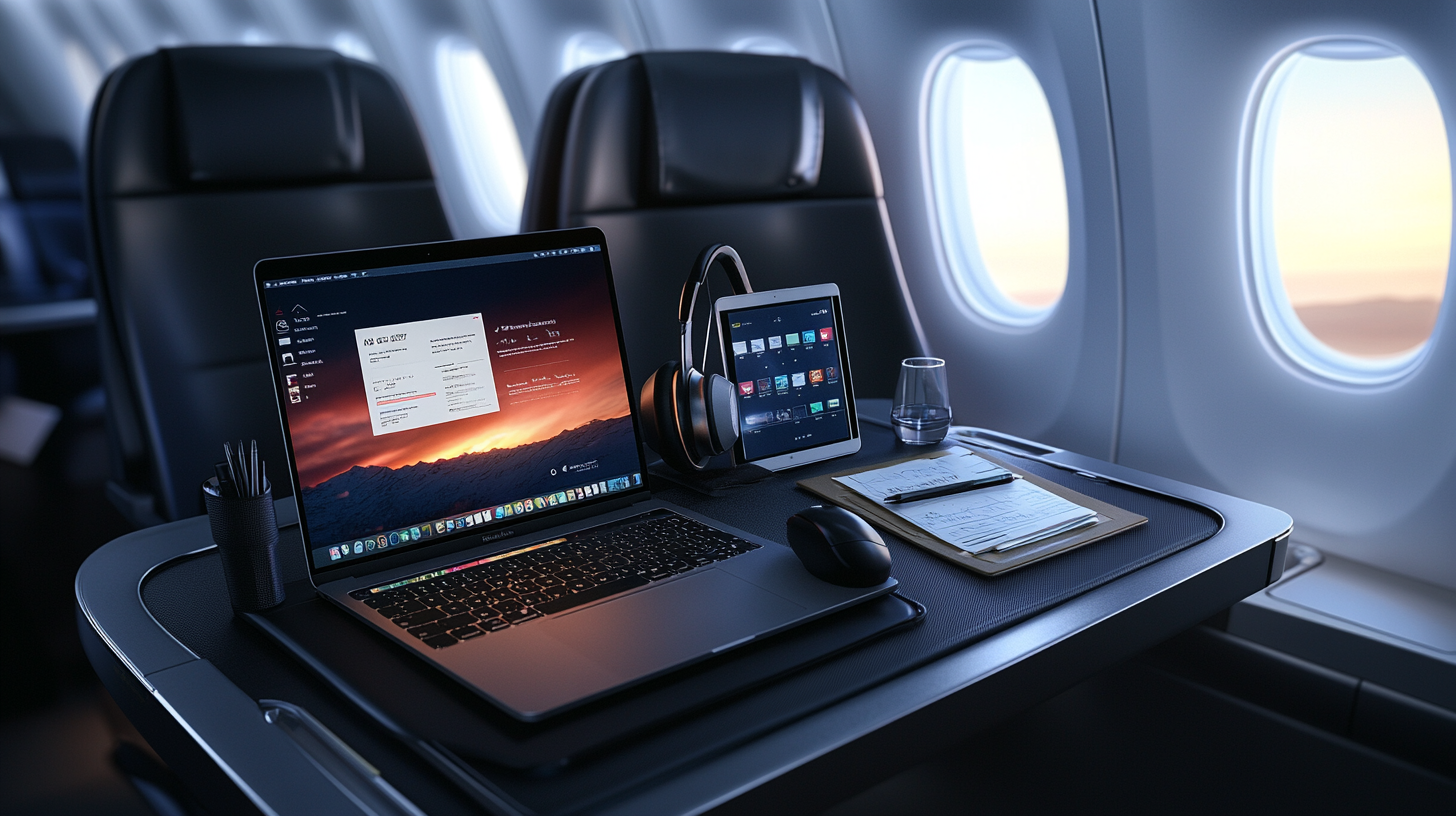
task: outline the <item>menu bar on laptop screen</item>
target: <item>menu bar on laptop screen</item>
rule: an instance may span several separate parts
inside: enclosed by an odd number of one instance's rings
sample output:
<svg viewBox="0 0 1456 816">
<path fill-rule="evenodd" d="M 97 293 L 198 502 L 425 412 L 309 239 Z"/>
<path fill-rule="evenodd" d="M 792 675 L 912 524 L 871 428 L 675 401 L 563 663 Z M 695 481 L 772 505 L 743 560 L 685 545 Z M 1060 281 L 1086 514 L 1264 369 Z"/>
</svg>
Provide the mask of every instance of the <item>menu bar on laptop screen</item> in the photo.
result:
<svg viewBox="0 0 1456 816">
<path fill-rule="evenodd" d="M 371 277 L 380 277 L 446 269 L 519 262 L 529 260 L 601 252 L 600 244 L 574 247 L 505 254 L 496 256 L 441 261 L 313 275 L 306 275 L 263 282 L 264 289 L 270 289 Z"/>
</svg>

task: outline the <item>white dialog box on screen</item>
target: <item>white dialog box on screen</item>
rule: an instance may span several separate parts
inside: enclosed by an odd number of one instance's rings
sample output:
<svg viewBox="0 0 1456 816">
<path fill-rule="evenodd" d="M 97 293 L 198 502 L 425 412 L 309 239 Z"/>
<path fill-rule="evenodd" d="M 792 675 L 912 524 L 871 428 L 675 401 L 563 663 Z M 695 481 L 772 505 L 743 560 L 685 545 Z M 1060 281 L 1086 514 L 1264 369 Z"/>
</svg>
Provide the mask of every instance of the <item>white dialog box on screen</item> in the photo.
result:
<svg viewBox="0 0 1456 816">
<path fill-rule="evenodd" d="M 373 435 L 378 436 L 500 411 L 482 317 L 478 313 L 361 329 L 354 331 L 368 400 Z"/>
</svg>

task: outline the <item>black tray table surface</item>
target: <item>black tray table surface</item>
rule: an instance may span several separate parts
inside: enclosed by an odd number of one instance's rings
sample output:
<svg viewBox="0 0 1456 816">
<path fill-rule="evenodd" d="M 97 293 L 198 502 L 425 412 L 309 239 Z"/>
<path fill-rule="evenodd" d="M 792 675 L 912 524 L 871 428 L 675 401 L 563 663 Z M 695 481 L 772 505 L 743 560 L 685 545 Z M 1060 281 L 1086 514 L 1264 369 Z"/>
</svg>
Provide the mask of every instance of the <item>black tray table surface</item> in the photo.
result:
<svg viewBox="0 0 1456 816">
<path fill-rule="evenodd" d="M 473 789 L 474 807 L 493 802 L 499 809 L 562 814 L 578 810 L 693 801 L 693 786 L 722 771 L 672 767 L 673 730 L 707 751 L 676 751 L 698 765 L 752 739 L 772 743 L 748 720 L 757 712 L 777 725 L 805 718 L 831 701 L 900 675 L 947 652 L 989 637 L 1020 622 L 1067 625 L 1053 609 L 1075 597 L 1194 545 L 1223 527 L 1215 541 L 1234 531 L 1247 539 L 1215 555 L 1211 566 L 1236 557 L 1240 565 L 1221 581 L 1179 604 L 1179 614 L 1158 616 L 1165 637 L 1236 600 L 1222 584 L 1240 583 L 1248 593 L 1276 578 L 1289 518 L 1275 511 L 1047 448 L 1047 460 L 1065 459 L 1067 470 L 1019 459 L 1017 464 L 1101 499 L 1144 513 L 1168 500 L 1073 473 L 1078 466 L 1143 484 L 1150 482 L 1219 506 L 1223 515 L 1184 505 L 1172 525 L 1149 526 L 994 580 L 981 578 L 889 537 L 904 593 L 931 608 L 926 622 L 814 667 L 758 693 L 764 700 L 740 700 L 725 716 L 741 722 L 739 734 L 722 724 L 696 734 L 693 725 L 713 724 L 713 716 L 693 718 L 655 737 L 545 779 L 476 763 L 459 782 Z M 436 767 L 373 724 L 229 611 L 225 593 L 204 592 L 208 567 L 216 571 L 215 554 L 159 565 L 140 591 L 147 610 L 192 654 L 209 662 L 250 699 L 283 699 L 301 705 L 377 766 L 394 786 L 426 811 L 472 809 L 471 799 Z M 858 456 L 778 475 L 761 484 L 712 498 L 669 486 L 659 496 L 775 541 L 784 541 L 783 519 L 815 501 L 792 483 L 816 472 L 832 473 L 854 463 L 886 460 L 915 452 L 895 442 L 887 429 L 865 424 L 865 448 Z M 1054 680 L 1045 688 L 1023 682 L 996 719 L 1057 690 Z M 133 655 L 107 638 L 118 669 L 146 677 L 139 664 L 164 655 Z M 1156 601 L 1167 576 L 1149 577 L 1128 596 Z M 1102 660 L 1088 657 L 1087 642 L 1080 650 L 1083 677 L 1125 652 L 1109 649 Z M 981 657 L 1000 651 L 1007 662 L 1035 657 L 1006 642 Z M 295 547 L 286 567 L 291 580 L 304 576 L 301 548 Z M 97 628 L 83 592 L 84 566 L 77 587 L 84 623 Z M 921 757 L 937 743 L 955 744 L 954 734 L 922 741 Z M 758 791 L 781 796 L 785 786 L 763 783 Z M 816 703 L 806 687 L 822 687 L 825 699 Z M 800 776 L 812 785 L 815 761 Z M 850 746 L 832 746 L 852 762 Z M 203 533 L 193 550 L 211 544 Z M 106 663 L 106 654 L 93 654 L 93 663 Z M 870 722 L 867 732 L 890 725 Z M 740 804 L 762 799 L 745 795 Z"/>
</svg>

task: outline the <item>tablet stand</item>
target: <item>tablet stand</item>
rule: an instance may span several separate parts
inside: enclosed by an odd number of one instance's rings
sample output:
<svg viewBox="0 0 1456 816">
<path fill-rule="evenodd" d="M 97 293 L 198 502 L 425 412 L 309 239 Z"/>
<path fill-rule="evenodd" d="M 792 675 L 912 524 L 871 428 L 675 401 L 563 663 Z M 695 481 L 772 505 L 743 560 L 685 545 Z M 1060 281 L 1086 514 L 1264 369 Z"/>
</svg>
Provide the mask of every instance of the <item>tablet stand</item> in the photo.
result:
<svg viewBox="0 0 1456 816">
<path fill-rule="evenodd" d="M 773 472 L 751 463 L 735 466 L 731 465 L 731 459 L 727 457 L 715 457 L 713 464 L 719 464 L 719 459 L 729 459 L 727 466 L 690 473 L 685 473 L 675 470 L 659 459 L 648 466 L 649 474 L 710 497 L 721 497 L 733 489 L 755 484 L 772 476 Z"/>
</svg>

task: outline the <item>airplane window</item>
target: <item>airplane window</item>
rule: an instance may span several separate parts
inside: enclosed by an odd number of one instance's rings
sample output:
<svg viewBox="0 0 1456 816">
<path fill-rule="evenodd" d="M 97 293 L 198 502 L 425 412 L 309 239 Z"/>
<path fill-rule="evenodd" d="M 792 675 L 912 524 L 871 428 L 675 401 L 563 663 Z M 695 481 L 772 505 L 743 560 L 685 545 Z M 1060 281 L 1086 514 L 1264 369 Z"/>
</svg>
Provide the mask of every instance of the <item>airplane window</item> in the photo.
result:
<svg viewBox="0 0 1456 816">
<path fill-rule="evenodd" d="M 789 43 L 779 38 L 771 36 L 749 36 L 738 40 L 732 43 L 729 50 L 742 53 L 751 53 L 778 56 L 801 56 L 800 52 Z"/>
<path fill-rule="evenodd" d="M 615 39 L 604 33 L 592 31 L 585 31 L 572 35 L 567 41 L 563 49 L 562 62 L 562 75 L 568 74 L 578 69 L 622 58 L 627 55 L 626 49 Z"/>
<path fill-rule="evenodd" d="M 240 35 L 239 39 L 242 44 L 258 46 L 261 45 L 270 45 L 276 43 L 277 39 L 269 33 L 257 27 L 247 27 Z"/>
<path fill-rule="evenodd" d="M 487 227 L 498 233 L 517 232 L 525 191 L 527 170 L 516 127 L 499 84 L 480 50 L 466 39 L 453 35 L 440 41 L 436 55 L 438 80 L 443 96 L 443 105 L 454 145 L 466 174 L 466 186 L 477 214 Z"/>
<path fill-rule="evenodd" d="M 1038 80 L 1024 60 L 1000 45 L 979 42 L 953 48 L 933 67 L 925 113 L 928 185 L 932 192 L 944 261 L 961 294 L 980 313 L 1002 324 L 1028 326 L 1044 320 L 1059 300 L 1067 281 L 1069 250 L 1068 205 L 1061 152 L 1049 104 Z"/>
<path fill-rule="evenodd" d="M 1247 196 L 1250 273 L 1265 328 L 1286 355 L 1314 371 L 1344 383 L 1379 383 L 1395 379 L 1413 369 L 1434 329 L 1445 286 L 1451 246 L 1452 182 L 1447 132 L 1433 87 L 1410 57 L 1389 45 L 1365 39 L 1326 39 L 1293 47 L 1271 62 L 1256 93 L 1257 109 L 1249 139 Z"/>
<path fill-rule="evenodd" d="M 339 31 L 330 40 L 331 49 L 338 53 L 349 58 L 372 63 L 377 62 L 377 57 L 371 46 L 359 35 L 351 31 Z"/>
<path fill-rule="evenodd" d="M 100 68 L 88 50 L 78 42 L 70 39 L 62 45 L 62 55 L 67 74 L 73 89 L 82 105 L 89 107 L 101 81 L 102 76 Z"/>
</svg>

